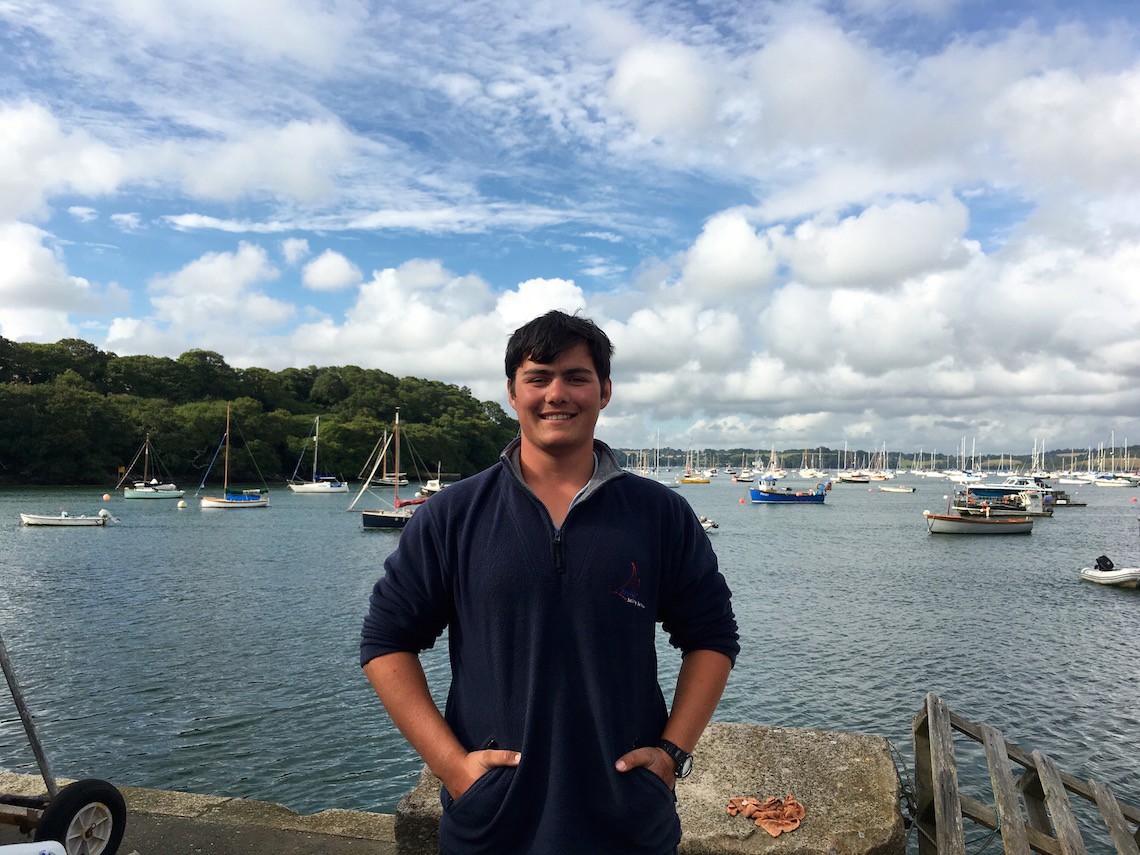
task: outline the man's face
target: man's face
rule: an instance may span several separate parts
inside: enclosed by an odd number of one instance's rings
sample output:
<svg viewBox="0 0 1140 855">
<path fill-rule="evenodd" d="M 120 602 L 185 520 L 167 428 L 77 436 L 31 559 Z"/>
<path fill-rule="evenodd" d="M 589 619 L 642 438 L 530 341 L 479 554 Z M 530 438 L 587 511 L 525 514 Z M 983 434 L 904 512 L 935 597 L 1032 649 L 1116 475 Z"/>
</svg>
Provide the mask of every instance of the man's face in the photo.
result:
<svg viewBox="0 0 1140 855">
<path fill-rule="evenodd" d="M 587 346 L 580 343 L 560 353 L 552 363 L 538 363 L 527 357 L 516 371 L 513 383 L 508 383 L 509 400 L 518 417 L 524 441 L 549 453 L 558 453 L 578 449 L 585 445 L 592 447 L 594 429 L 600 412 L 608 403 L 611 392 L 610 380 L 602 382 L 597 374 Z"/>
</svg>

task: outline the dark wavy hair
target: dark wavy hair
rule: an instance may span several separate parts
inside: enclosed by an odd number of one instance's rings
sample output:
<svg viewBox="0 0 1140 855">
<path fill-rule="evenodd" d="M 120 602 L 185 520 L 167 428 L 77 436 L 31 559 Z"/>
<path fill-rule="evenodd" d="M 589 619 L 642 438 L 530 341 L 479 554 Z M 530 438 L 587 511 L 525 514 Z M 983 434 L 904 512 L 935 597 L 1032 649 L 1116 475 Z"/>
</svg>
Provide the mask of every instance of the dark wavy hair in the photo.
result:
<svg viewBox="0 0 1140 855">
<path fill-rule="evenodd" d="M 594 368 L 602 383 L 609 379 L 613 346 L 606 333 L 590 319 L 556 310 L 552 310 L 515 330 L 508 342 L 505 357 L 505 367 L 507 379 L 512 385 L 519 366 L 528 358 L 538 363 L 550 363 L 566 350 L 580 343 L 585 344 L 594 363 Z"/>
</svg>

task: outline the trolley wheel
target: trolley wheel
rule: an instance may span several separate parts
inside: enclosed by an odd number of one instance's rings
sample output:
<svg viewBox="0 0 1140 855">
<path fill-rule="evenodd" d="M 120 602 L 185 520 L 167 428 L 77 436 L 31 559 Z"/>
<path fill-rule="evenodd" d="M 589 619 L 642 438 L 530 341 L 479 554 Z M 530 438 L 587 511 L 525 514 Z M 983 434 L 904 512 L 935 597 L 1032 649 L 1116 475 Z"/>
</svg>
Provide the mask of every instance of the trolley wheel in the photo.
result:
<svg viewBox="0 0 1140 855">
<path fill-rule="evenodd" d="M 108 782 L 98 779 L 83 779 L 64 787 L 48 804 L 36 826 L 34 838 L 36 842 L 51 840 L 62 844 L 68 855 L 115 855 L 123 836 L 126 822 L 126 804 L 120 792 Z"/>
</svg>

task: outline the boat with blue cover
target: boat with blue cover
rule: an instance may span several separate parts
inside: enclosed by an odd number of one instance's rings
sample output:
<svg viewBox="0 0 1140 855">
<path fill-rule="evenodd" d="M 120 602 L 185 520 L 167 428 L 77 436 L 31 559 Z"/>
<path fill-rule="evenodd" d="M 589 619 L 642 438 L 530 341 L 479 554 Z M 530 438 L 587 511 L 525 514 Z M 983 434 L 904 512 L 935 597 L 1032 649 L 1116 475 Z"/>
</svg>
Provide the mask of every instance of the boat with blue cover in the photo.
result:
<svg viewBox="0 0 1140 855">
<path fill-rule="evenodd" d="M 827 492 L 831 490 L 831 481 L 819 482 L 810 488 L 798 489 L 791 487 L 776 487 L 776 477 L 766 476 L 759 480 L 759 486 L 748 488 L 752 503 L 759 504 L 823 504 Z"/>
</svg>

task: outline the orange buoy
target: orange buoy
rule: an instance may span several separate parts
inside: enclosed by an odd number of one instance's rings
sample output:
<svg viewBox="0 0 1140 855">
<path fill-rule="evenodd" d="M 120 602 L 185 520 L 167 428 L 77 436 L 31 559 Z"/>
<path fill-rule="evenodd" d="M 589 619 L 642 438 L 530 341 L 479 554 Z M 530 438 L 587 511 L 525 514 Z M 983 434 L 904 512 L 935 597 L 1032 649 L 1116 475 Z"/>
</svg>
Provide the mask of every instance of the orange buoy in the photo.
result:
<svg viewBox="0 0 1140 855">
<path fill-rule="evenodd" d="M 110 496 L 109 494 L 105 493 L 102 497 L 103 501 L 109 501 L 111 497 Z"/>
</svg>

